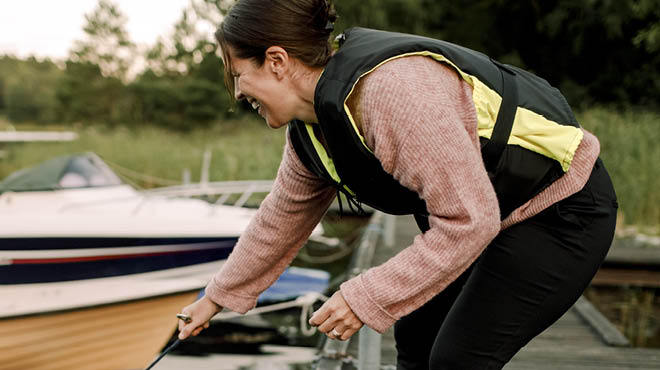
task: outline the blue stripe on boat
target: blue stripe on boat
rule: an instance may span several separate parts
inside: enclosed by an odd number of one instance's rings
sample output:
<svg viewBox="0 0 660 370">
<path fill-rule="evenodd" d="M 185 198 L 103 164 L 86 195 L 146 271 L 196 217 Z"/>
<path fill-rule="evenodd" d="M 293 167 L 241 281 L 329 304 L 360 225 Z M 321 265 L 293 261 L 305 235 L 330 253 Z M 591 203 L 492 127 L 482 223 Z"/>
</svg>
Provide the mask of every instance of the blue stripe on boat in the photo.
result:
<svg viewBox="0 0 660 370">
<path fill-rule="evenodd" d="M 62 263 L 0 265 L 0 284 L 13 284 L 42 283 L 99 278 L 141 273 L 194 265 L 219 260 L 226 259 L 233 248 L 234 243 L 227 243 L 229 239 L 223 239 L 218 244 L 218 248 L 212 249 L 185 251 L 178 251 L 174 253 L 152 256 L 127 257 L 118 259 Z M 179 238 L 176 243 L 182 244 Z"/>
</svg>

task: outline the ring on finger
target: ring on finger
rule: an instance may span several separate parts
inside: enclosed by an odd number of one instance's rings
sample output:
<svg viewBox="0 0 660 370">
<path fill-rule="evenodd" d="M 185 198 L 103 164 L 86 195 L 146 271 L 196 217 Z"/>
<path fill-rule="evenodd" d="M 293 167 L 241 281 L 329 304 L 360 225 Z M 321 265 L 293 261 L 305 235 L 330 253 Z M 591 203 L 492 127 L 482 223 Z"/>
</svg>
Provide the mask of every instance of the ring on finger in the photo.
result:
<svg viewBox="0 0 660 370">
<path fill-rule="evenodd" d="M 332 330 L 331 334 L 335 336 L 335 337 L 339 337 L 343 334 L 341 333 L 339 333 L 336 328 Z"/>
</svg>

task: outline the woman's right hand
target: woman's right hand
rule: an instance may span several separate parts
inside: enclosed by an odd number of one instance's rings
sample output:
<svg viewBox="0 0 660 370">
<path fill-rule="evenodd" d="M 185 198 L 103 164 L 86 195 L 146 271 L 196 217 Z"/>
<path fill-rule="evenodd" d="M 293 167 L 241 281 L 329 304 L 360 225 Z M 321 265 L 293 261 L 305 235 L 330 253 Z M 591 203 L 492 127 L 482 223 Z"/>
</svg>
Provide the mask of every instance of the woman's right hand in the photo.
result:
<svg viewBox="0 0 660 370">
<path fill-rule="evenodd" d="M 205 296 L 195 302 L 185 307 L 181 312 L 192 318 L 191 322 L 186 323 L 180 320 L 178 325 L 179 333 L 179 339 L 183 340 L 191 335 L 196 336 L 204 329 L 208 328 L 211 318 L 216 314 L 222 310 L 222 306 L 218 305 Z"/>
</svg>

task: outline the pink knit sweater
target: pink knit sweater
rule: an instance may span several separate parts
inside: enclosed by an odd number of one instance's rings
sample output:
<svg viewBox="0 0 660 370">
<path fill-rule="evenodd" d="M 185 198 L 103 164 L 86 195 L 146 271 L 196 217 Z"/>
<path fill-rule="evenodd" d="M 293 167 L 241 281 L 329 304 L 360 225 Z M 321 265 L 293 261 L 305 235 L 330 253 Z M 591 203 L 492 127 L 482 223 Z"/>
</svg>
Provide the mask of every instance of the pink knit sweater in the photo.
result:
<svg viewBox="0 0 660 370">
<path fill-rule="evenodd" d="M 424 304 L 459 276 L 479 255 L 500 230 L 535 215 L 552 204 L 580 190 L 586 182 L 599 152 L 599 144 L 596 138 L 586 131 L 568 172 L 538 195 L 500 222 L 497 200 L 481 159 L 476 117 L 471 87 L 450 68 L 427 57 L 413 56 L 394 60 L 386 63 L 360 81 L 349 103 L 367 143 L 386 170 L 405 186 L 417 192 L 426 201 L 431 229 L 415 237 L 414 242 L 382 265 L 374 267 L 341 285 L 341 292 L 354 313 L 367 325 L 382 333 L 398 319 Z M 244 313 L 255 306 L 257 296 L 276 280 L 293 259 L 334 198 L 335 191 L 306 169 L 287 142 L 274 186 L 227 261 L 206 288 L 206 294 L 215 302 L 234 311 Z"/>
</svg>

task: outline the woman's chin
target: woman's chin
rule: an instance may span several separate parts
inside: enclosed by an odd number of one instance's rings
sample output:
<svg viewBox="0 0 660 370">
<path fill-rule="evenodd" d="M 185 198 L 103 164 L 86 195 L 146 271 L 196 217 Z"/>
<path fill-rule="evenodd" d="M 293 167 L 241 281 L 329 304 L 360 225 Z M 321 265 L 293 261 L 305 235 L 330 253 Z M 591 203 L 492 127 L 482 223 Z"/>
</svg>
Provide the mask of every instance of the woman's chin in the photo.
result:
<svg viewBox="0 0 660 370">
<path fill-rule="evenodd" d="M 272 128 L 275 129 L 280 128 L 286 125 L 289 122 L 280 122 L 280 120 L 276 120 L 271 117 L 267 116 L 263 118 L 265 120 L 267 125 Z"/>
</svg>

